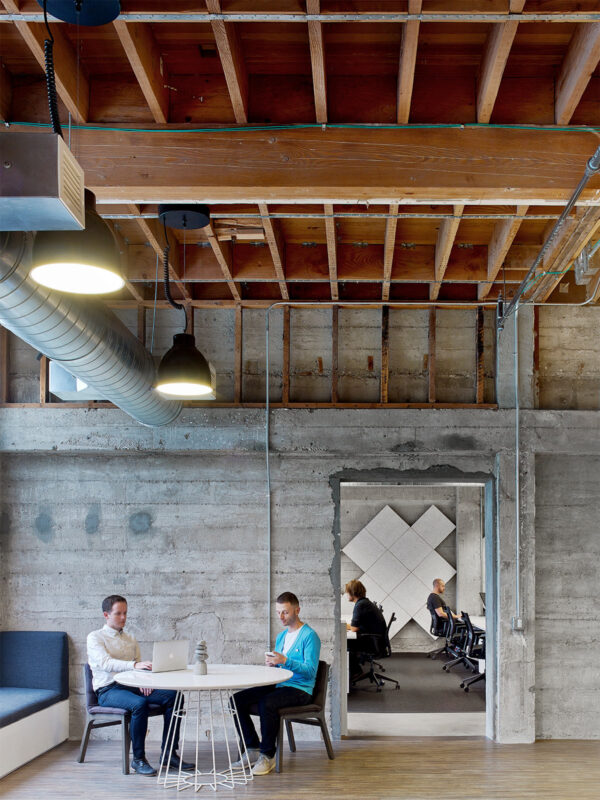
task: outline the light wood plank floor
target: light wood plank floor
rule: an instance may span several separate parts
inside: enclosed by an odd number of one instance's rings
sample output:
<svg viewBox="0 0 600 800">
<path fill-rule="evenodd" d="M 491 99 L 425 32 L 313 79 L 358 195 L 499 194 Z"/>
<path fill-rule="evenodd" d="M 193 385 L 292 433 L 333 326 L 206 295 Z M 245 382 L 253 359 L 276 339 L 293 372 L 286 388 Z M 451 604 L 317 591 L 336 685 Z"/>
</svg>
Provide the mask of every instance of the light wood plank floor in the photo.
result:
<svg viewBox="0 0 600 800">
<path fill-rule="evenodd" d="M 524 800 L 531 798 L 570 800 L 597 800 L 600 795 L 600 741 L 544 741 L 529 745 L 497 745 L 482 739 L 402 739 L 335 741 L 336 760 L 329 762 L 323 748 L 313 743 L 298 743 L 297 754 L 286 753 L 285 772 L 255 779 L 249 786 L 234 790 L 220 789 L 220 797 L 290 800 L 310 798 L 377 800 L 418 800 L 442 797 L 446 800 Z M 119 742 L 91 741 L 85 764 L 76 764 L 77 745 L 66 743 L 2 779 L 0 783 L 0 797 L 18 800 L 48 800 L 68 798 L 91 800 L 134 800 L 138 798 L 212 797 L 213 793 L 205 788 L 195 795 L 188 789 L 182 794 L 158 787 L 154 780 L 135 775 L 125 776 L 120 772 Z M 156 754 L 150 749 L 148 758 L 156 760 Z"/>
</svg>

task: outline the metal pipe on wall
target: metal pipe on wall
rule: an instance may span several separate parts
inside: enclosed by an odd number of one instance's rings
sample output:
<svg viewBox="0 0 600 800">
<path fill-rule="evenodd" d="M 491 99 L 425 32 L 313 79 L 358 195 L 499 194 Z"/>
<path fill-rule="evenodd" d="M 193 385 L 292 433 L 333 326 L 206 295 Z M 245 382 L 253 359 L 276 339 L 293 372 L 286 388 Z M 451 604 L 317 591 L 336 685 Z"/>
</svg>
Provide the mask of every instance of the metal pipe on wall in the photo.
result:
<svg viewBox="0 0 600 800">
<path fill-rule="evenodd" d="M 94 299 L 57 293 L 39 285 L 29 277 L 32 235 L 21 232 L 0 232 L 0 323 L 36 349 L 99 392 L 99 397 L 112 402 L 143 425 L 162 426 L 175 420 L 182 408 L 182 402 L 164 399 L 153 390 L 155 370 L 153 359 L 143 345 L 103 303 Z"/>
</svg>

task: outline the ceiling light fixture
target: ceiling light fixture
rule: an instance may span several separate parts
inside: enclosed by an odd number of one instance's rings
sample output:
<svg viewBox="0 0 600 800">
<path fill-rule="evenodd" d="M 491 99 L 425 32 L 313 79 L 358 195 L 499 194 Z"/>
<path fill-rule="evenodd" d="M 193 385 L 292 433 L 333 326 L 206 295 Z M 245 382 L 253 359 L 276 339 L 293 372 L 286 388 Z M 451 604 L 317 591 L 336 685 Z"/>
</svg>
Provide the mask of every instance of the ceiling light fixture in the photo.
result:
<svg viewBox="0 0 600 800">
<path fill-rule="evenodd" d="M 42 231 L 37 233 L 33 246 L 31 277 L 40 284 L 55 290 L 69 293 L 97 295 L 115 292 L 124 286 L 124 280 L 121 274 L 120 255 L 113 233 L 95 210 L 95 197 L 92 191 L 85 189 L 85 229 L 80 231 Z"/>
<path fill-rule="evenodd" d="M 207 361 L 196 347 L 194 335 L 184 332 L 174 335 L 173 345 L 163 357 L 159 365 L 155 387 L 157 391 L 164 395 L 175 398 L 188 399 L 203 397 L 212 392 L 211 372 Z M 206 227 L 210 220 L 210 212 L 208 206 L 199 204 L 180 204 L 176 205 L 159 205 L 158 212 L 163 224 L 165 236 L 165 247 L 163 255 L 164 281 L 165 298 L 173 308 L 183 310 L 185 315 L 185 332 L 188 327 L 188 320 L 186 307 L 172 298 L 170 289 L 168 256 L 170 249 L 167 226 L 178 229 L 186 230 Z"/>
<path fill-rule="evenodd" d="M 116 19 L 120 13 L 120 0 L 38 0 L 38 4 L 42 7 L 46 6 L 48 13 L 57 19 L 73 24 L 85 26 L 97 26 L 107 24 Z"/>
</svg>

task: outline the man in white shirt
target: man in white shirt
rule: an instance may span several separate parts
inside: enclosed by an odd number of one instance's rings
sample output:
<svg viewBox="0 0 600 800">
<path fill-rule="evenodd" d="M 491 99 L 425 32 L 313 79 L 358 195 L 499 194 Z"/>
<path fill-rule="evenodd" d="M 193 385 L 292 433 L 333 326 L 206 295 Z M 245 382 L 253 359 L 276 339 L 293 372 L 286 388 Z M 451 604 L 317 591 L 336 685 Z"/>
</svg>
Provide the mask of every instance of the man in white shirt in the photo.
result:
<svg viewBox="0 0 600 800">
<path fill-rule="evenodd" d="M 101 629 L 90 633 L 87 638 L 88 662 L 92 671 L 93 687 L 98 697 L 98 705 L 128 709 L 131 713 L 130 732 L 133 751 L 132 769 L 139 774 L 147 776 L 156 775 L 156 770 L 147 762 L 145 754 L 145 740 L 148 722 L 148 708 L 150 704 L 161 706 L 164 719 L 163 726 L 162 751 L 164 751 L 176 695 L 174 691 L 163 690 L 141 689 L 119 685 L 114 680 L 115 673 L 136 669 L 147 670 L 152 668 L 151 662 L 141 661 L 139 644 L 133 636 L 124 632 L 127 615 L 127 601 L 123 596 L 112 595 L 103 600 L 102 609 L 106 624 Z M 195 769 L 195 764 L 183 761 L 177 754 L 179 735 L 179 720 L 176 720 L 170 766 L 177 769 L 188 770 Z"/>
</svg>

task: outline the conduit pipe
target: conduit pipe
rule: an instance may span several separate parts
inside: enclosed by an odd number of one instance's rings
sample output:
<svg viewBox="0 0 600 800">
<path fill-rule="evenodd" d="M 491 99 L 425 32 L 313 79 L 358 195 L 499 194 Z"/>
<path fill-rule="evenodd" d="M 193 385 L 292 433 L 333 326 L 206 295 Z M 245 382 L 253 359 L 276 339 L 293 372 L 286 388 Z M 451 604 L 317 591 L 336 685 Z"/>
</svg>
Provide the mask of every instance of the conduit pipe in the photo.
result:
<svg viewBox="0 0 600 800">
<path fill-rule="evenodd" d="M 152 357 L 141 343 L 109 309 L 97 300 L 54 292 L 35 283 L 29 276 L 33 236 L 20 232 L 0 232 L 0 323 L 40 352 L 98 391 L 100 397 L 109 400 L 143 425 L 162 426 L 175 420 L 182 408 L 182 402 L 164 399 L 153 390 L 155 371 Z"/>
</svg>

